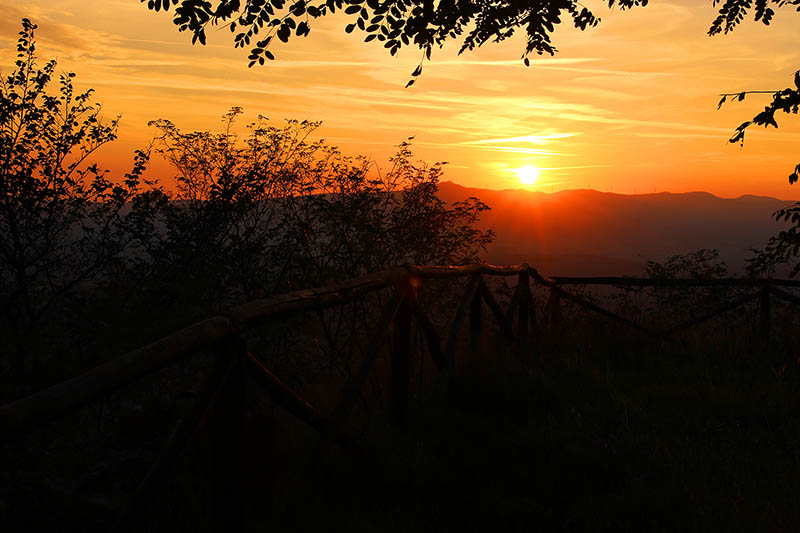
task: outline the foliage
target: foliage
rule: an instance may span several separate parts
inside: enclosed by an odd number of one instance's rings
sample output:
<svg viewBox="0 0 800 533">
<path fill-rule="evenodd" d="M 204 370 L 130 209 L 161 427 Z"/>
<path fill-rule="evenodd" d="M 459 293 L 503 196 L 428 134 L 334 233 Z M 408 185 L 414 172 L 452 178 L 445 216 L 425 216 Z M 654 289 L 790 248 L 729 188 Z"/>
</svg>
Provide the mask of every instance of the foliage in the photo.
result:
<svg viewBox="0 0 800 533">
<path fill-rule="evenodd" d="M 715 35 L 721 33 L 728 33 L 744 20 L 751 8 L 755 8 L 753 15 L 754 21 L 760 21 L 765 25 L 769 25 L 775 14 L 775 12 L 772 6 L 778 8 L 786 6 L 798 6 L 797 10 L 800 11 L 800 1 L 796 0 L 755 0 L 755 4 L 752 0 L 712 0 L 714 5 L 721 4 L 717 16 L 713 22 L 708 32 L 709 35 Z"/>
<path fill-rule="evenodd" d="M 793 226 L 771 237 L 763 249 L 755 250 L 752 258 L 748 259 L 748 273 L 753 276 L 761 277 L 774 275 L 778 266 L 788 264 L 800 254 L 800 202 L 791 206 L 777 211 L 774 215 L 777 221 L 790 222 Z M 790 278 L 796 276 L 800 269 L 800 263 L 795 263 L 789 273 Z"/>
<path fill-rule="evenodd" d="M 35 25 L 23 18 L 14 70 L 0 81 L 0 294 L 3 317 L 13 330 L 27 332 L 40 323 L 57 304 L 76 298 L 82 289 L 97 285 L 136 239 L 132 231 L 142 222 L 141 209 L 134 209 L 135 214 L 126 227 L 124 207 L 132 202 L 141 207 L 149 203 L 142 178 L 149 156 L 145 150 L 136 153 L 133 169 L 118 183 L 110 181 L 106 171 L 86 161 L 96 150 L 116 138 L 118 119 L 105 124 L 100 118 L 100 105 L 90 103 L 92 90 L 77 93 L 73 86 L 74 73 L 61 74 L 56 92 L 49 90 L 57 65 L 53 59 L 41 67 L 37 64 L 34 39 Z"/>
<path fill-rule="evenodd" d="M 528 35 L 525 56 L 532 52 L 552 54 L 555 50 L 550 41 L 550 35 L 565 13 L 580 30 L 595 25 L 598 20 L 589 10 L 574 0 L 560 0 L 544 2 L 458 2 L 451 0 L 435 3 L 431 0 L 328 0 L 315 2 L 303 0 L 288 2 L 281 0 L 262 1 L 219 0 L 215 2 L 202 2 L 194 0 L 148 0 L 148 8 L 156 11 L 176 6 L 174 21 L 180 31 L 190 30 L 193 42 L 206 43 L 205 29 L 209 25 L 229 21 L 229 27 L 235 34 L 235 47 L 255 46 L 250 51 L 250 65 L 275 58 L 269 47 L 274 37 L 286 43 L 292 35 L 305 36 L 310 32 L 309 20 L 342 11 L 353 21 L 344 27 L 347 34 L 357 29 L 367 34 L 365 41 L 379 41 L 394 56 L 401 47 L 412 43 L 425 52 L 429 59 L 433 45 L 441 46 L 448 40 L 463 37 L 460 51 L 472 49 L 490 40 L 501 41 L 511 36 L 519 26 L 524 26 Z M 647 3 L 647 0 L 611 0 L 611 4 L 617 4 L 624 8 Z"/>
<path fill-rule="evenodd" d="M 171 122 L 164 119 L 150 122 L 159 132 L 156 137 L 157 150 L 177 169 L 177 186 L 164 210 L 164 221 L 159 244 L 153 248 L 151 261 L 163 269 L 161 281 L 172 291 L 181 288 L 190 299 L 202 294 L 207 299 L 216 300 L 228 289 L 236 286 L 245 297 L 252 296 L 256 287 L 266 282 L 275 263 L 275 244 L 281 223 L 283 200 L 309 193 L 313 185 L 326 171 L 325 158 L 319 158 L 321 144 L 306 142 L 306 138 L 317 125 L 313 123 L 292 121 L 283 129 L 268 127 L 261 121 L 250 125 L 250 134 L 243 144 L 234 130 L 235 118 L 243 112 L 240 108 L 234 108 L 223 117 L 225 129 L 222 133 L 200 132 L 184 133 Z"/>
<path fill-rule="evenodd" d="M 753 275 L 774 275 L 777 265 L 789 263 L 800 254 L 800 203 L 773 213 L 777 221 L 790 222 L 793 226 L 770 238 L 764 249 L 756 250 L 754 255 L 749 261 L 748 271 Z M 796 115 L 800 109 L 800 69 L 794 73 L 793 86 L 777 91 L 747 91 L 723 94 L 718 106 L 718 110 L 730 98 L 735 101 L 740 102 L 744 100 L 747 94 L 772 93 L 772 100 L 764 109 L 750 120 L 744 122 L 737 127 L 729 142 L 743 144 L 746 129 L 753 125 L 778 128 L 778 124 L 775 115 L 779 112 Z M 788 178 L 790 184 L 796 183 L 800 174 L 800 163 L 797 163 Z M 793 278 L 800 270 L 800 263 L 796 263 L 789 272 Z"/>
<path fill-rule="evenodd" d="M 718 105 L 718 109 L 730 98 L 736 101 L 744 101 L 746 94 L 771 93 L 773 99 L 762 111 L 754 116 L 752 120 L 746 121 L 737 127 L 728 142 L 744 144 L 745 130 L 752 125 L 760 125 L 766 128 L 770 126 L 777 128 L 778 124 L 774 115 L 779 111 L 788 114 L 797 114 L 800 109 L 800 69 L 794 73 L 794 88 L 790 87 L 776 91 L 745 91 L 738 93 L 727 93 L 722 95 Z M 790 184 L 797 182 L 800 171 L 800 164 L 797 164 L 789 177 Z"/>
<path fill-rule="evenodd" d="M 37 65 L 33 24 L 25 18 L 17 47 L 15 69 L 0 84 L 0 297 L 3 306 L 3 370 L 23 371 L 19 361 L 38 361 L 38 354 L 56 355 L 69 373 L 99 351 L 109 353 L 109 342 L 125 349 L 141 343 L 141 338 L 243 300 L 303 287 L 317 286 L 409 262 L 455 263 L 474 260 L 493 237 L 472 227 L 486 206 L 476 199 L 447 206 L 435 196 L 443 165 L 414 164 L 409 144 L 403 143 L 385 176 L 367 157 L 347 157 L 322 140 L 309 140 L 320 123 L 291 121 L 277 128 L 261 117 L 249 126 L 247 135 L 237 133 L 236 120 L 243 111 L 235 107 L 223 117 L 223 132 L 184 132 L 166 119 L 151 122 L 158 132 L 150 148 L 136 152 L 133 169 L 117 182 L 89 159 L 98 148 L 115 140 L 118 121 L 102 122 L 99 105 L 90 103 L 92 91 L 75 93 L 72 74 L 62 74 L 57 92 L 48 90 L 57 64 Z M 176 189 L 167 192 L 143 176 L 153 148 L 177 170 Z"/>
<path fill-rule="evenodd" d="M 167 11 L 174 7 L 173 21 L 180 31 L 192 32 L 192 42 L 206 43 L 207 26 L 225 23 L 234 35 L 235 48 L 250 47 L 249 65 L 262 64 L 276 57 L 271 49 L 275 37 L 285 43 L 293 36 L 309 35 L 311 20 L 341 11 L 352 21 L 345 26 L 345 32 L 350 33 L 357 29 L 366 34 L 365 42 L 378 41 L 394 56 L 403 46 L 415 46 L 423 52 L 423 57 L 429 59 L 434 46 L 443 47 L 448 41 L 461 40 L 459 53 L 476 48 L 488 42 L 500 42 L 510 37 L 521 27 L 528 37 L 522 59 L 528 66 L 530 53 L 553 55 L 557 50 L 550 40 L 555 28 L 565 19 L 581 30 L 597 25 L 601 21 L 592 11 L 576 0 L 513 1 L 487 0 L 471 2 L 451 0 L 320 0 L 315 2 L 307 0 L 147 0 L 148 10 Z M 752 6 L 752 0 L 724 0 L 708 34 L 729 32 L 746 17 Z M 800 5 L 800 0 L 756 0 L 753 19 L 768 25 L 775 14 L 773 7 Z M 609 8 L 629 9 L 636 6 L 646 6 L 649 0 L 608 0 Z M 421 61 L 411 77 L 422 74 Z M 721 0 L 711 0 L 716 6 Z"/>
<path fill-rule="evenodd" d="M 429 60 L 433 45 L 441 47 L 448 41 L 463 37 L 459 52 L 471 50 L 490 41 L 499 42 L 512 36 L 518 28 L 524 27 L 528 37 L 523 59 L 532 52 L 553 54 L 556 50 L 551 41 L 551 35 L 564 16 L 571 18 L 575 27 L 582 30 L 597 24 L 600 20 L 593 12 L 575 0 L 548 0 L 544 2 L 513 2 L 494 0 L 471 2 L 419 0 L 327 0 L 318 2 L 274 0 L 218 0 L 214 2 L 194 0 L 147 0 L 148 10 L 167 11 L 175 5 L 174 22 L 180 31 L 191 31 L 193 42 L 206 43 L 206 26 L 226 23 L 235 37 L 235 47 L 255 46 L 250 51 L 250 66 L 275 57 L 269 49 L 274 37 L 286 43 L 293 35 L 304 36 L 310 33 L 310 20 L 342 11 L 354 21 L 344 27 L 349 34 L 357 28 L 366 34 L 365 42 L 377 40 L 393 55 L 402 47 L 412 44 L 424 51 Z M 709 29 L 709 35 L 730 31 L 743 20 L 752 6 L 752 0 L 727 0 L 719 7 L 719 13 Z M 800 5 L 799 0 L 756 0 L 753 19 L 768 25 L 776 13 L 771 6 Z M 635 6 L 646 6 L 649 0 L 608 0 L 609 8 L 629 9 Z M 256 41 L 263 30 L 264 38 Z M 715 6 L 721 0 L 711 0 Z"/>
<path fill-rule="evenodd" d="M 672 324 L 691 319 L 697 312 L 708 312 L 731 300 L 731 296 L 737 292 L 728 287 L 723 288 L 710 286 L 704 287 L 653 287 L 648 291 L 655 304 L 654 312 L 662 323 Z M 728 274 L 728 266 L 719 257 L 719 249 L 701 249 L 696 251 L 671 256 L 662 262 L 647 261 L 645 269 L 647 277 L 658 279 L 682 279 L 707 280 L 725 278 Z"/>
<path fill-rule="evenodd" d="M 490 208 L 474 196 L 448 207 L 436 196 L 439 179 L 443 171 L 441 162 L 429 167 L 416 165 L 411 162 L 411 153 L 408 143 L 403 143 L 393 161 L 394 167 L 390 174 L 391 180 L 409 184 L 403 190 L 402 197 L 392 215 L 395 251 L 407 261 L 418 264 L 461 264 L 477 261 L 479 255 L 493 239 L 494 233 L 490 230 L 485 233 L 473 227 L 481 213 Z"/>
<path fill-rule="evenodd" d="M 748 271 L 753 275 L 770 275 L 774 273 L 777 265 L 790 262 L 800 251 L 798 236 L 800 225 L 800 204 L 777 211 L 774 215 L 776 220 L 791 221 L 795 226 L 770 238 L 764 250 L 755 250 L 755 254 L 749 261 Z M 787 114 L 797 114 L 800 107 L 800 69 L 794 73 L 793 87 L 772 91 L 746 91 L 722 94 L 718 106 L 719 110 L 729 99 L 739 102 L 744 101 L 747 94 L 772 94 L 772 101 L 750 120 L 744 122 L 736 128 L 728 142 L 743 145 L 747 128 L 753 125 L 778 128 L 778 124 L 774 114 L 780 111 Z M 743 18 L 753 3 L 749 0 L 726 0 L 720 9 L 720 12 L 708 34 L 712 35 L 722 32 L 729 33 Z M 778 7 L 793 6 L 800 12 L 800 0 L 758 0 L 755 4 L 755 18 L 768 25 L 775 13 L 767 4 L 772 4 Z M 800 163 L 798 163 L 788 177 L 790 185 L 797 182 L 800 171 Z M 800 262 L 791 271 L 792 277 L 800 270 Z"/>
<path fill-rule="evenodd" d="M 166 119 L 151 123 L 161 131 L 157 138 L 158 150 L 178 169 L 178 187 L 166 209 L 164 238 L 154 260 L 180 274 L 182 287 L 193 294 L 201 285 L 206 294 L 218 294 L 234 289 L 233 296 L 249 298 L 282 290 L 324 284 L 407 262 L 428 263 L 449 263 L 473 260 L 493 237 L 472 227 L 486 206 L 474 198 L 448 207 L 436 195 L 442 165 L 427 166 L 413 163 L 409 143 L 403 143 L 384 177 L 369 158 L 345 156 L 322 140 L 308 140 L 320 123 L 291 121 L 281 128 L 270 126 L 263 116 L 248 126 L 249 133 L 243 140 L 235 132 L 235 120 L 243 111 L 235 107 L 224 117 L 225 131 L 221 133 L 200 132 L 184 133 Z"/>
<path fill-rule="evenodd" d="M 646 275 L 651 278 L 662 279 L 679 279 L 683 278 L 694 279 L 705 279 L 724 278 L 728 273 L 727 264 L 719 259 L 719 250 L 713 249 L 701 249 L 696 251 L 672 256 L 662 263 L 650 260 L 646 264 Z"/>
</svg>

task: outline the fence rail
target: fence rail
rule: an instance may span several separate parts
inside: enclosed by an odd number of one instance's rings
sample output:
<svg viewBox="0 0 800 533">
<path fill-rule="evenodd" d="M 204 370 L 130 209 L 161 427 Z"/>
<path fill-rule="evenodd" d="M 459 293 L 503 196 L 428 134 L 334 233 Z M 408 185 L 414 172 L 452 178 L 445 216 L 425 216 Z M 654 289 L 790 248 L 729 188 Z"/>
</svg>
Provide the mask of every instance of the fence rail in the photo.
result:
<svg viewBox="0 0 800 533">
<path fill-rule="evenodd" d="M 213 476 L 216 529 L 230 531 L 244 528 L 240 448 L 243 439 L 244 377 L 248 374 L 278 405 L 331 440 L 352 448 L 358 444 L 341 429 L 368 377 L 385 342 L 392 341 L 390 419 L 401 424 L 408 408 L 411 368 L 411 327 L 416 322 L 439 373 L 433 392 L 433 401 L 441 400 L 453 378 L 457 344 L 463 324 L 468 323 L 470 352 L 474 358 L 479 348 L 482 325 L 482 306 L 484 302 L 504 338 L 512 343 L 525 338 L 537 327 L 530 283 L 550 290 L 547 310 L 551 327 L 557 328 L 561 320 L 561 299 L 566 300 L 638 331 L 651 338 L 663 339 L 758 299 L 761 337 L 767 341 L 770 329 L 770 295 L 797 306 L 800 299 L 778 287 L 800 287 L 800 281 L 779 279 L 661 279 L 622 277 L 545 277 L 528 264 L 501 266 L 480 263 L 460 266 L 428 266 L 410 265 L 371 274 L 325 288 L 302 290 L 245 303 L 217 316 L 193 324 L 66 381 L 0 407 L 0 445 L 11 442 L 48 423 L 134 381 L 202 350 L 212 348 L 216 365 L 194 410 L 178 421 L 150 470 L 129 502 L 120 513 L 117 529 L 129 529 L 132 517 L 141 516 L 157 487 L 167 476 L 172 463 L 197 429 L 209 421 L 215 434 Z M 369 293 L 391 288 L 394 296 L 384 305 L 374 330 L 370 333 L 364 358 L 344 386 L 335 407 L 327 416 L 292 390 L 250 353 L 241 335 L 252 328 L 312 310 L 324 310 L 358 300 Z M 684 323 L 656 332 L 564 288 L 577 285 L 676 288 L 709 287 L 751 288 L 755 291 Z M 418 303 L 417 295 L 425 280 L 466 278 L 470 279 L 446 334 L 441 336 Z M 483 276 L 517 276 L 518 283 L 508 308 L 504 310 L 493 296 Z"/>
</svg>

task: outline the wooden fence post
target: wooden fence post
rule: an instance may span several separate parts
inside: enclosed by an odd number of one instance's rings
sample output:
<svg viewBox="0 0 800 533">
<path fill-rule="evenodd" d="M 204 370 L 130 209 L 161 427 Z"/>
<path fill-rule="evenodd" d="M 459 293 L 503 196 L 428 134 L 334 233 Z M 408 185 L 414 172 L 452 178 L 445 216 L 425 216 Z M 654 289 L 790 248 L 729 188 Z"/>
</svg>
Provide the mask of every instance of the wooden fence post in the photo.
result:
<svg viewBox="0 0 800 533">
<path fill-rule="evenodd" d="M 549 314 L 549 321 L 550 333 L 554 341 L 558 344 L 560 335 L 560 328 L 562 320 L 561 307 L 560 303 L 561 297 L 561 292 L 558 286 L 553 286 L 551 288 L 547 306 Z"/>
<path fill-rule="evenodd" d="M 505 317 L 505 329 L 513 335 L 514 327 L 514 322 L 516 315 L 516 311 L 518 306 L 519 298 L 519 292 L 518 287 L 514 292 L 510 301 L 509 304 L 508 310 Z"/>
<path fill-rule="evenodd" d="M 764 286 L 759 293 L 759 329 L 761 345 L 764 350 L 767 350 L 769 345 L 771 325 L 771 308 L 770 291 L 769 286 Z"/>
<path fill-rule="evenodd" d="M 533 305 L 533 298 L 532 294 L 529 289 L 528 293 L 529 319 L 530 331 L 530 335 L 536 340 L 538 333 L 538 326 L 536 312 Z"/>
<path fill-rule="evenodd" d="M 393 326 L 393 348 L 391 358 L 391 374 L 390 419 L 395 424 L 402 424 L 406 417 L 409 401 L 409 391 L 412 362 L 411 357 L 411 320 L 416 287 L 413 282 L 419 281 L 415 278 L 406 280 L 396 289 L 399 293 L 400 302 Z"/>
<path fill-rule="evenodd" d="M 519 274 L 518 279 L 519 302 L 518 325 L 518 332 L 520 340 L 523 344 L 527 342 L 528 337 L 528 333 L 530 305 L 532 299 L 529 282 L 529 274 L 527 271 Z"/>
<path fill-rule="evenodd" d="M 471 372 L 473 372 L 475 376 L 479 375 L 482 351 L 481 346 L 482 320 L 482 304 L 483 296 L 480 290 L 476 290 L 474 295 L 470 304 L 469 317 L 469 335 Z M 478 282 L 483 284 L 483 279 Z"/>
<path fill-rule="evenodd" d="M 244 532 L 246 524 L 246 509 L 247 503 L 243 472 L 245 449 L 244 427 L 245 421 L 245 405 L 244 358 L 247 353 L 245 342 L 240 337 L 232 337 L 220 343 L 214 350 L 216 372 L 223 372 L 232 366 L 231 359 L 235 359 L 229 378 L 219 393 L 211 420 L 212 444 L 211 482 L 212 488 L 212 524 L 214 532 Z"/>
</svg>

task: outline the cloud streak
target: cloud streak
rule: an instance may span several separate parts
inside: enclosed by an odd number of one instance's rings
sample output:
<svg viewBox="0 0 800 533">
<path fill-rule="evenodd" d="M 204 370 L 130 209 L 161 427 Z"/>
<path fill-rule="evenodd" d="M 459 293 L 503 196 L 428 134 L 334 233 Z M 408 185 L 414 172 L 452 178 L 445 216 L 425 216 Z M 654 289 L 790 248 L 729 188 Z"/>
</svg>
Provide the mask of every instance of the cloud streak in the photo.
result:
<svg viewBox="0 0 800 533">
<path fill-rule="evenodd" d="M 582 132 L 560 132 L 556 133 L 548 133 L 536 135 L 530 135 L 506 138 L 486 139 L 462 142 L 461 144 L 476 145 L 510 143 L 546 144 L 555 139 L 562 139 L 577 136 L 582 134 Z"/>
<path fill-rule="evenodd" d="M 58 57 L 60 69 L 78 72 L 77 86 L 99 88 L 95 95 L 111 114 L 122 113 L 125 138 L 150 139 L 146 121 L 164 116 L 182 128 L 215 129 L 220 115 L 235 104 L 271 117 L 305 118 L 325 121 L 319 134 L 346 145 L 341 148 L 352 153 L 365 150 L 379 160 L 392 153 L 397 142 L 416 134 L 415 148 L 423 160 L 451 160 L 447 178 L 473 186 L 491 186 L 506 175 L 498 169 L 530 165 L 562 176 L 565 187 L 585 185 L 587 179 L 637 183 L 640 188 L 703 189 L 705 184 L 723 184 L 730 189 L 713 189 L 720 194 L 760 193 L 786 197 L 793 195 L 779 188 L 736 190 L 736 182 L 784 183 L 786 171 L 796 163 L 796 140 L 800 135 L 790 120 L 782 121 L 779 132 L 751 132 L 745 150 L 731 150 L 726 142 L 734 127 L 760 110 L 762 104 L 749 101 L 716 113 L 716 94 L 739 89 L 785 87 L 791 73 L 783 67 L 797 63 L 796 27 L 777 22 L 765 32 L 743 26 L 740 37 L 709 39 L 695 9 L 669 2 L 606 17 L 600 27 L 585 32 L 567 31 L 559 35 L 559 56 L 533 59 L 530 69 L 519 60 L 520 42 L 510 40 L 461 55 L 448 46 L 437 52 L 413 88 L 402 88 L 420 57 L 414 48 L 404 49 L 398 57 L 390 57 L 383 48 L 345 34 L 340 19 L 319 19 L 308 39 L 295 39 L 274 49 L 278 59 L 263 68 L 246 69 L 246 50 L 233 50 L 228 30 L 210 33 L 208 47 L 191 46 L 186 34 L 178 34 L 168 15 L 151 13 L 136 0 L 25 0 L 0 0 L 0 38 L 10 46 L 0 52 L 4 66 L 13 64 L 13 46 L 22 16 L 31 16 L 39 25 L 41 58 Z M 714 182 L 706 181 L 711 174 L 725 176 Z"/>
</svg>

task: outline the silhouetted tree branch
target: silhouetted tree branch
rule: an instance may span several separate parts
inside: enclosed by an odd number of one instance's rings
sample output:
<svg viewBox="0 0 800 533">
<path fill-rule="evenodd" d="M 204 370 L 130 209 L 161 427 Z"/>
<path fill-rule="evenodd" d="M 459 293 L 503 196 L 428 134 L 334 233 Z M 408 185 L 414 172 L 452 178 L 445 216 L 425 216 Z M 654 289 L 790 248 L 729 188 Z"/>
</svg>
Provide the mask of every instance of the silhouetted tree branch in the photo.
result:
<svg viewBox="0 0 800 533">
<path fill-rule="evenodd" d="M 754 250 L 754 256 L 749 260 L 748 270 L 751 275 L 758 276 L 771 275 L 775 273 L 777 266 L 790 262 L 800 254 L 800 203 L 780 210 L 773 214 L 777 221 L 790 222 L 793 226 L 770 238 L 764 249 Z M 754 125 L 779 127 L 775 115 L 779 112 L 796 115 L 800 109 L 800 69 L 794 73 L 794 88 L 790 87 L 775 91 L 746 91 L 722 94 L 718 105 L 718 109 L 730 99 L 739 102 L 743 101 L 748 94 L 772 94 L 772 101 L 750 120 L 744 122 L 738 126 L 728 142 L 743 144 L 747 128 Z M 798 163 L 788 177 L 790 185 L 796 183 L 800 174 L 800 163 Z M 800 270 L 800 262 L 792 267 L 790 274 L 793 278 Z"/>
<path fill-rule="evenodd" d="M 92 342 L 102 343 L 103 331 L 116 342 L 126 328 L 157 327 L 158 320 L 179 321 L 249 298 L 346 279 L 409 262 L 453 263 L 474 261 L 494 236 L 473 227 L 487 206 L 474 198 L 450 205 L 436 197 L 442 166 L 413 162 L 409 143 L 403 142 L 385 174 L 368 157 L 342 155 L 337 148 L 311 137 L 320 123 L 290 120 L 282 127 L 271 126 L 263 117 L 248 125 L 248 134 L 239 135 L 234 124 L 243 111 L 236 107 L 224 116 L 222 132 L 183 131 L 166 119 L 151 122 L 158 131 L 150 147 L 136 152 L 132 170 L 116 181 L 89 159 L 99 147 L 116 140 L 117 121 L 102 122 L 99 104 L 90 104 L 91 90 L 78 94 L 72 86 L 73 74 L 64 74 L 56 91 L 50 88 L 56 65 L 53 60 L 40 67 L 35 54 L 34 25 L 25 18 L 17 47 L 15 67 L 0 83 L 0 319 L 0 382 L 6 370 L 33 370 L 38 360 L 76 361 L 93 352 Z M 177 172 L 175 190 L 166 191 L 143 177 L 153 149 L 166 158 Z"/>
<path fill-rule="evenodd" d="M 34 38 L 35 25 L 24 18 L 16 47 L 17 55 L 13 70 L 0 81 L 0 311 L 16 334 L 23 337 L 51 316 L 54 306 L 82 297 L 81 291 L 98 286 L 123 258 L 124 253 L 136 245 L 156 190 L 142 178 L 150 157 L 148 150 L 136 151 L 133 169 L 120 180 L 111 181 L 104 170 L 87 161 L 100 147 L 116 139 L 118 119 L 105 124 L 100 117 L 100 105 L 91 103 L 92 90 L 77 94 L 73 86 L 74 73 L 60 75 L 56 92 L 50 89 L 57 63 L 52 60 L 41 66 L 37 63 Z"/>
<path fill-rule="evenodd" d="M 779 111 L 789 114 L 797 114 L 800 107 L 800 69 L 794 73 L 794 88 L 789 87 L 782 90 L 772 91 L 746 91 L 735 93 L 728 93 L 722 94 L 718 106 L 718 110 L 730 98 L 735 101 L 743 101 L 748 94 L 772 94 L 773 99 L 764 109 L 750 120 L 744 122 L 737 127 L 729 142 L 743 144 L 746 129 L 752 125 L 771 126 L 777 128 L 778 124 L 774 115 Z M 800 164 L 797 164 L 789 177 L 789 182 L 792 184 L 796 182 L 800 173 Z"/>
<path fill-rule="evenodd" d="M 542 0 L 532 1 L 486 0 L 472 1 L 450 0 L 344 0 L 142 0 L 153 11 L 168 11 L 174 7 L 174 22 L 179 31 L 189 31 L 192 35 L 192 43 L 206 44 L 206 27 L 225 23 L 233 34 L 236 48 L 250 47 L 249 65 L 261 64 L 276 57 L 271 49 L 275 39 L 286 43 L 292 37 L 306 36 L 310 33 L 312 20 L 340 11 L 350 18 L 343 30 L 349 34 L 357 30 L 365 34 L 365 42 L 377 41 L 394 56 L 403 46 L 415 46 L 422 50 L 425 58 L 430 59 L 433 46 L 442 47 L 449 41 L 460 41 L 459 53 L 476 48 L 488 42 L 500 42 L 510 37 L 519 29 L 528 36 L 522 58 L 528 66 L 530 53 L 553 55 L 557 50 L 551 39 L 555 27 L 567 20 L 580 30 L 597 25 L 601 19 L 577 0 Z M 753 0 L 712 0 L 713 5 L 721 4 L 718 13 L 709 30 L 710 35 L 732 31 L 752 11 L 753 19 L 768 25 L 775 15 L 775 8 L 800 5 L 800 0 L 756 0 L 753 6 Z M 648 0 L 608 0 L 609 8 L 627 9 L 648 4 Z M 408 85 L 423 71 L 421 62 L 414 71 Z"/>
</svg>

